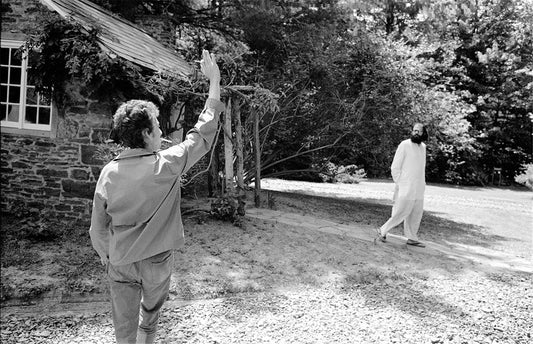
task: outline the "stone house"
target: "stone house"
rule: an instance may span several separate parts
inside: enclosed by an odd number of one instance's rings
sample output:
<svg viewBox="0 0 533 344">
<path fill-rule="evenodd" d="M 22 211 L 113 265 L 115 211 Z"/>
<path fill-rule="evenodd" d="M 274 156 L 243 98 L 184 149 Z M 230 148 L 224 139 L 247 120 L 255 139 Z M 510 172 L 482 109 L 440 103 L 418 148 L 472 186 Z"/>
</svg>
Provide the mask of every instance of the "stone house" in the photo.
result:
<svg viewBox="0 0 533 344">
<path fill-rule="evenodd" d="M 36 7 L 41 3 L 63 16 L 75 17 L 78 9 L 78 20 L 85 20 L 92 15 L 93 20 L 106 27 L 104 31 L 110 34 L 104 44 L 111 52 L 143 66 L 156 70 L 170 64 L 181 67 L 185 76 L 189 71 L 189 65 L 171 50 L 173 37 L 163 23 L 144 18 L 142 31 L 135 25 L 117 17 L 86 0 L 11 0 L 6 4 L 2 2 L 1 45 L 0 115 L 1 119 L 1 212 L 12 211 L 21 207 L 34 211 L 51 211 L 59 218 L 66 221 L 89 219 L 95 184 L 104 163 L 95 156 L 98 147 L 108 137 L 112 122 L 112 115 L 118 104 L 105 103 L 95 99 L 88 99 L 76 91 L 75 84 L 71 89 L 73 101 L 67 104 L 61 114 L 55 104 L 46 101 L 35 92 L 34 86 L 28 83 L 27 73 L 28 61 L 20 58 L 15 53 L 27 39 L 20 29 L 23 21 L 33 21 L 38 12 Z M 197 169 L 205 168 L 205 160 Z M 143 48 L 147 49 L 153 53 L 142 52 Z M 204 181 L 195 185 L 205 185 Z M 129 51 L 133 43 L 134 49 Z"/>
</svg>

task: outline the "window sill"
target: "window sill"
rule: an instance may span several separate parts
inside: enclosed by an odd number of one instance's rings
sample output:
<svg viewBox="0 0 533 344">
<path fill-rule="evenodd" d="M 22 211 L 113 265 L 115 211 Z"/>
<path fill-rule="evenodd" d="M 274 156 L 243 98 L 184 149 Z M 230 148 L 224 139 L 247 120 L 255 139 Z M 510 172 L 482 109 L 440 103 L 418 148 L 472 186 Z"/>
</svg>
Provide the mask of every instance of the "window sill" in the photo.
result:
<svg viewBox="0 0 533 344">
<path fill-rule="evenodd" d="M 31 136 L 46 137 L 52 138 L 53 137 L 51 131 L 36 130 L 30 129 L 22 129 L 7 127 L 1 127 L 0 130 L 1 134 L 14 134 Z"/>
</svg>

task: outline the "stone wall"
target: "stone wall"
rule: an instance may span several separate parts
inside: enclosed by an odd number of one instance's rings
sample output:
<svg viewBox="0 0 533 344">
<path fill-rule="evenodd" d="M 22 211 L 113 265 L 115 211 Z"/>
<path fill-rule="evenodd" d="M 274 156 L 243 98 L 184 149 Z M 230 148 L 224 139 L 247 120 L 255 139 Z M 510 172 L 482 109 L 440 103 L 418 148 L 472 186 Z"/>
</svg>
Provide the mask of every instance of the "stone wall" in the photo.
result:
<svg viewBox="0 0 533 344">
<path fill-rule="evenodd" d="M 104 141 L 108 138 L 112 122 L 113 105 L 94 101 L 80 100 L 67 108 L 64 117 L 59 118 L 56 138 L 37 137 L 21 134 L 1 134 L 1 211 L 10 211 L 16 205 L 24 204 L 30 210 L 37 211 L 50 210 L 57 211 L 63 220 L 89 219 L 95 185 L 102 168 L 109 159 L 103 159 L 98 147 L 105 147 Z M 203 173 L 194 179 L 183 191 L 185 196 L 198 197 L 207 196 L 207 173 Z M 186 176 L 190 177 L 208 168 L 209 154 L 195 165 Z"/>
<path fill-rule="evenodd" d="M 19 135 L 1 134 L 1 141 L 2 174 L 1 181 L 1 201 L 2 211 L 9 211 L 23 203 L 28 210 L 35 211 L 53 210 L 63 220 L 67 221 L 86 218 L 90 213 L 91 200 L 94 192 L 95 176 L 99 174 L 100 164 L 94 164 L 90 146 L 64 139 L 52 139 Z M 85 161 L 92 162 L 89 165 Z"/>
<path fill-rule="evenodd" d="M 10 211 L 15 204 L 25 204 L 28 210 L 38 211 L 49 210 L 58 211 L 62 219 L 69 220 L 86 218 L 90 213 L 95 183 L 105 162 L 98 156 L 98 149 L 109 136 L 112 120 L 113 105 L 90 100 L 77 95 L 72 103 L 66 107 L 64 115 L 57 117 L 56 138 L 39 137 L 17 133 L 1 133 L 1 173 L 1 205 L 2 211 Z"/>
<path fill-rule="evenodd" d="M 6 133 L 2 130 L 1 139 L 1 211 L 10 211 L 15 207 L 23 206 L 29 210 L 38 211 L 50 210 L 57 213 L 58 217 L 66 221 L 78 219 L 86 219 L 90 214 L 95 184 L 104 162 L 95 155 L 97 148 L 109 135 L 114 105 L 88 99 L 79 94 L 77 85 L 71 85 L 69 89 L 71 93 L 72 102 L 68 104 L 62 114 L 55 113 L 56 119 L 53 123 L 54 138 L 29 135 L 22 131 L 18 133 Z M 35 21 L 34 16 L 38 14 L 38 7 L 45 8 L 36 0 L 12 0 L 2 6 L 2 39 L 25 40 L 22 29 L 27 23 Z"/>
<path fill-rule="evenodd" d="M 72 84 L 69 90 L 72 101 L 65 108 L 62 114 L 57 115 L 53 138 L 32 136 L 23 132 L 17 133 L 1 133 L 1 211 L 11 211 L 22 204 L 27 210 L 40 211 L 52 211 L 57 213 L 59 218 L 66 221 L 88 219 L 90 215 L 95 184 L 105 163 L 99 156 L 98 148 L 109 135 L 114 111 L 119 104 L 110 104 L 85 98 L 79 94 L 79 88 Z M 7 6 L 2 5 L 2 38 L 25 39 L 20 30 L 25 20 L 30 19 L 36 12 L 37 0 L 11 0 Z M 198 196 L 207 194 L 207 174 L 203 174 L 185 189 L 184 195 Z M 206 169 L 208 162 L 207 156 L 194 166 L 189 176 Z M 172 46 L 172 37 L 161 34 L 157 36 L 168 46 Z M 152 35 L 158 28 L 163 30 L 166 26 L 150 25 L 148 30 Z"/>
<path fill-rule="evenodd" d="M 35 17 L 40 14 L 37 10 L 37 6 L 42 6 L 38 0 L 11 0 L 7 2 L 2 1 L 1 26 L 3 35 L 7 33 L 18 35 L 18 34 L 22 34 L 22 28 L 28 23 L 35 22 Z"/>
</svg>

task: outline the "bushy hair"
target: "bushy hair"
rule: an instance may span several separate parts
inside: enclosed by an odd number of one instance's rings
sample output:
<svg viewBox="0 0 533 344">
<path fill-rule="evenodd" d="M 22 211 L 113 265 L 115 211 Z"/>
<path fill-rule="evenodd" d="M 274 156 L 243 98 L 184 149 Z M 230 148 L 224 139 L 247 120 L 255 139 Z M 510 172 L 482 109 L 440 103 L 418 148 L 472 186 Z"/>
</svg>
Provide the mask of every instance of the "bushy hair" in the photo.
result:
<svg viewBox="0 0 533 344">
<path fill-rule="evenodd" d="M 130 148 L 143 148 L 146 146 L 141 132 L 148 127 L 150 134 L 154 128 L 152 125 L 152 118 L 156 118 L 159 116 L 159 112 L 156 106 L 152 102 L 141 100 L 131 100 L 119 106 L 113 117 L 113 128 L 110 137 L 114 142 Z"/>
</svg>

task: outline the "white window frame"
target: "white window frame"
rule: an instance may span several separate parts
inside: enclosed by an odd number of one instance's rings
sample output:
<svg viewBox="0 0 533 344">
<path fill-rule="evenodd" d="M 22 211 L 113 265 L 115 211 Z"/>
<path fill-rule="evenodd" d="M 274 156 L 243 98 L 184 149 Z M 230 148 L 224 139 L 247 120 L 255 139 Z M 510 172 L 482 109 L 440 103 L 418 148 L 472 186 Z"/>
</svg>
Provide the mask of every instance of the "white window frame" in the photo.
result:
<svg viewBox="0 0 533 344">
<path fill-rule="evenodd" d="M 51 132 L 52 130 L 53 117 L 55 112 L 53 102 L 50 101 L 50 105 L 44 105 L 40 104 L 42 97 L 37 93 L 37 112 L 41 108 L 47 108 L 49 111 L 49 124 L 44 124 L 32 123 L 26 122 L 26 110 L 28 106 L 34 106 L 27 104 L 27 92 L 28 88 L 34 88 L 34 86 L 28 84 L 28 61 L 27 54 L 22 55 L 21 68 L 21 76 L 18 122 L 3 120 L 1 122 L 2 131 L 10 131 L 14 129 L 32 131 L 37 135 Z M 2 48 L 18 49 L 23 45 L 23 41 L 7 40 L 2 40 L 0 44 Z M 7 77 L 7 83 L 2 83 L 2 86 L 6 86 L 10 85 L 10 74 Z M 4 104 L 9 104 L 9 93 L 6 98 L 7 103 L 1 102 Z M 1 65 L 4 66 L 11 66 L 11 59 L 8 65 Z M 2 114 L 3 119 L 4 114 Z"/>
</svg>

